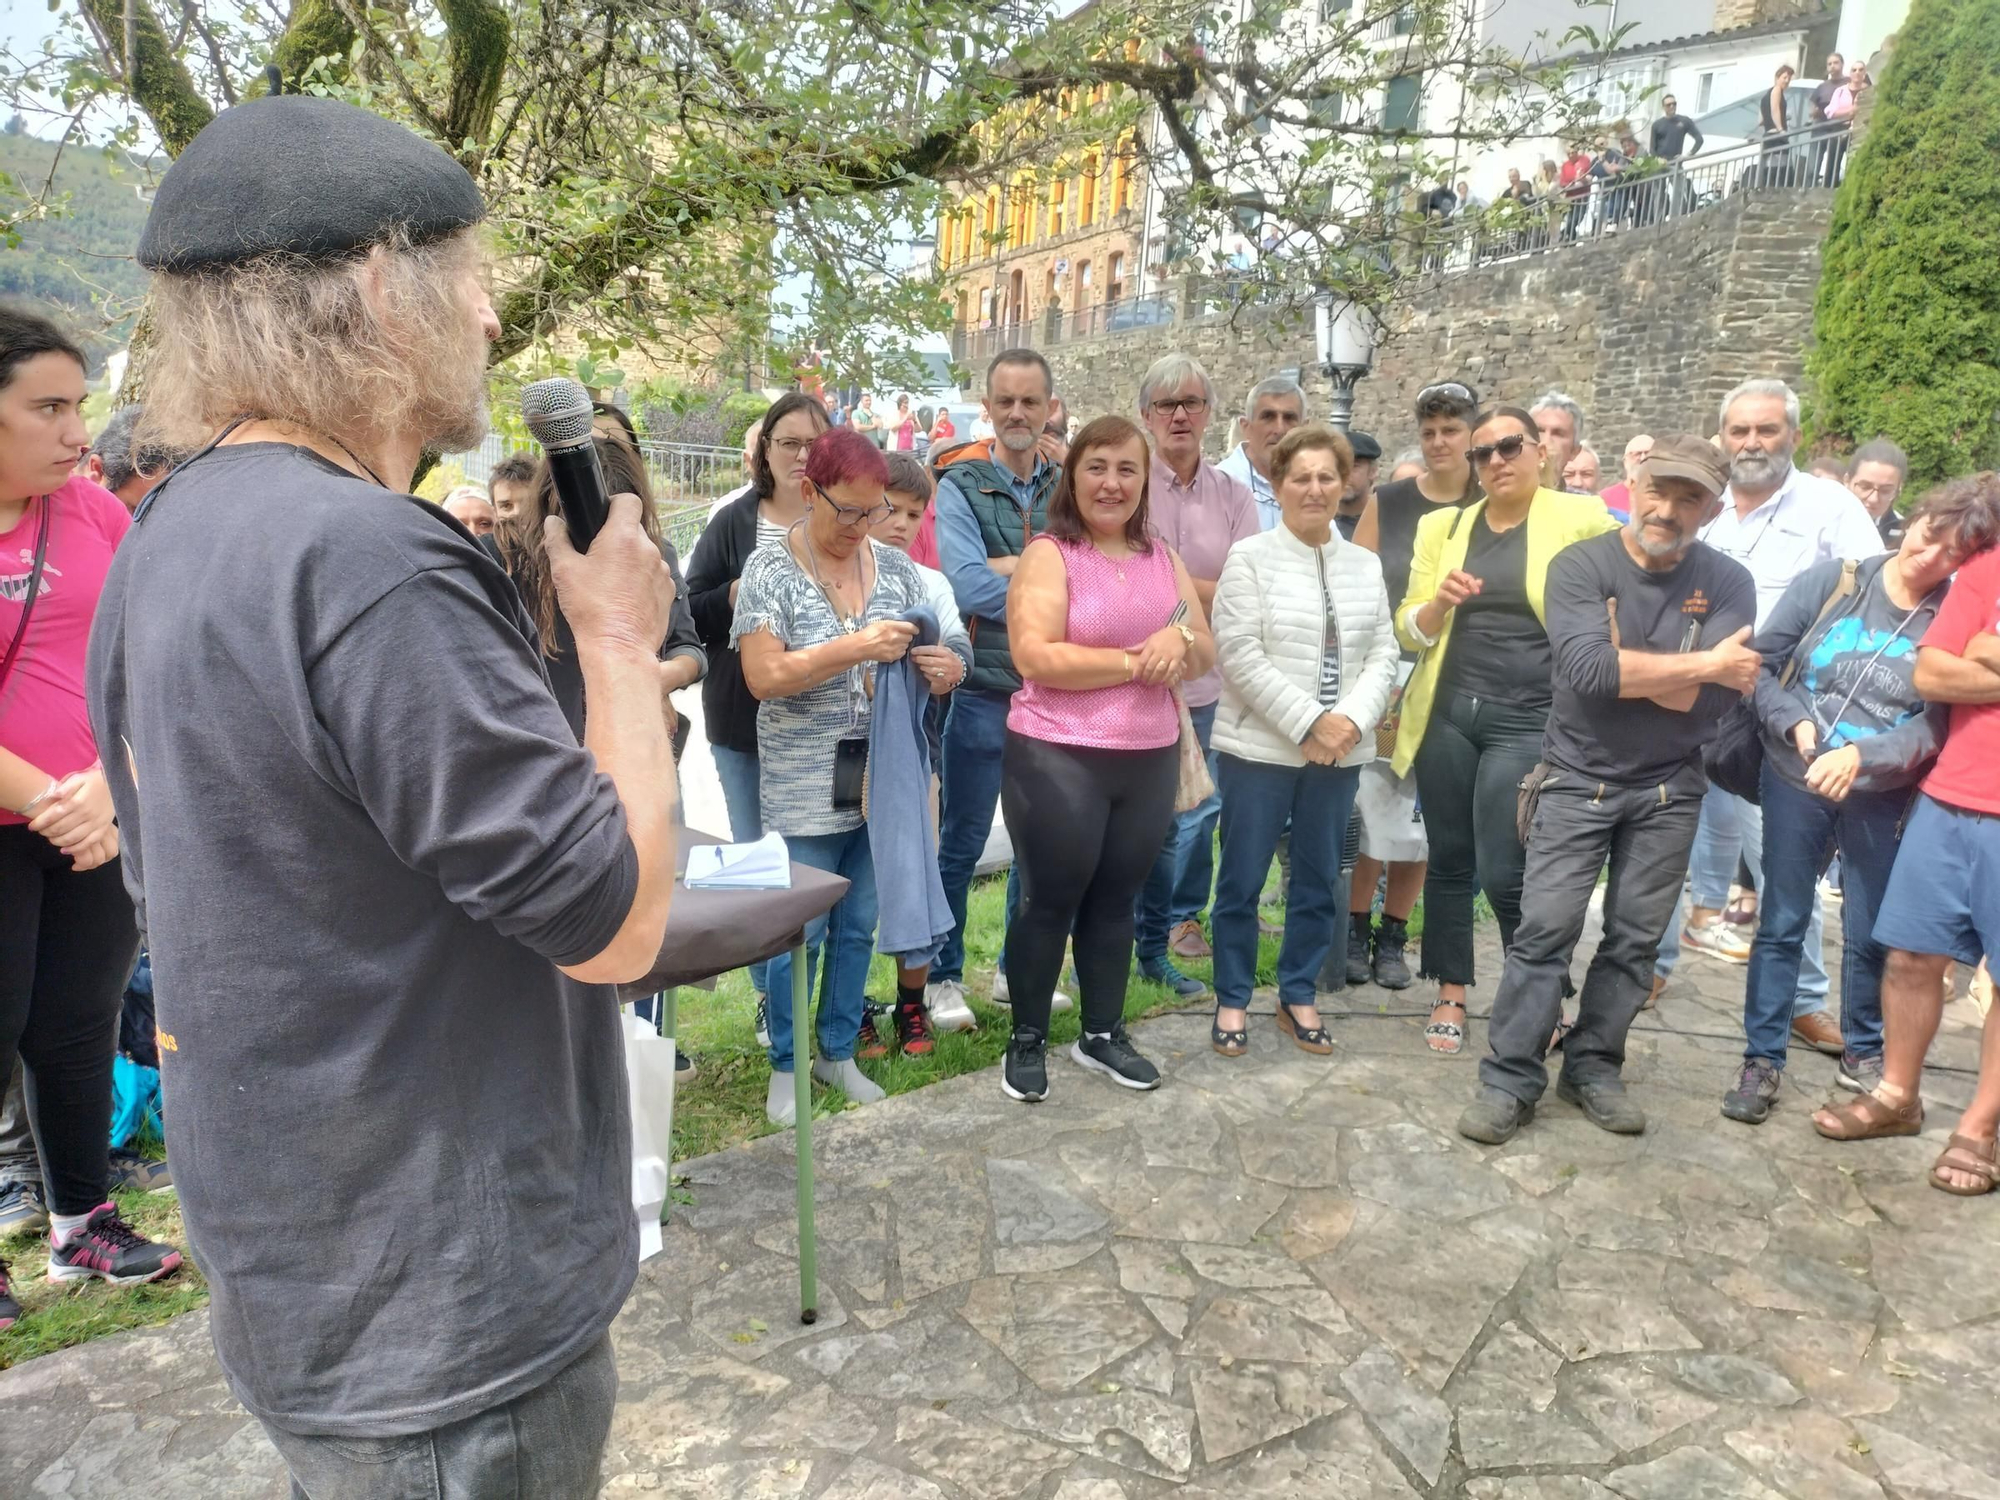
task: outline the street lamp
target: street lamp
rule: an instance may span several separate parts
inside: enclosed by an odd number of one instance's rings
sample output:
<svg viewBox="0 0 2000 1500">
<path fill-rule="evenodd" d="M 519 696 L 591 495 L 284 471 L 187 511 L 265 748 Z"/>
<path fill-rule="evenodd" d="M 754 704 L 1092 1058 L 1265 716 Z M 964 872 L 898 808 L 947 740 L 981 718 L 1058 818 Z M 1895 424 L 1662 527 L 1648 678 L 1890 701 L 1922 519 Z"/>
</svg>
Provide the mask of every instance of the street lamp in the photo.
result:
<svg viewBox="0 0 2000 1500">
<path fill-rule="evenodd" d="M 1315 327 L 1320 369 L 1332 387 L 1329 421 L 1343 432 L 1349 428 L 1354 406 L 1354 389 L 1357 381 L 1370 373 L 1377 334 L 1377 325 L 1371 312 L 1353 299 L 1337 299 L 1331 294 L 1322 294 L 1315 302 Z"/>
</svg>

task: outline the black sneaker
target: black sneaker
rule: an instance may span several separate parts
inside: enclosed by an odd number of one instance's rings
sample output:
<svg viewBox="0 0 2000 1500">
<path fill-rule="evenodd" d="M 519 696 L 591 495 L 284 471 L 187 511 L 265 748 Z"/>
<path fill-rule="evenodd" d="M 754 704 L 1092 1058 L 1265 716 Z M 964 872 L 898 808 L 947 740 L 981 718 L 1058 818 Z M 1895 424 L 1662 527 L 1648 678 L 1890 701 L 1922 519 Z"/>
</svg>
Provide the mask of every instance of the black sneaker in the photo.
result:
<svg viewBox="0 0 2000 1500">
<path fill-rule="evenodd" d="M 756 1001 L 754 1027 L 754 1034 L 758 1045 L 767 1048 L 771 1045 L 769 1027 L 769 997 L 764 994 L 758 994 Z"/>
<path fill-rule="evenodd" d="M 1200 998 L 1209 994 L 1209 988 L 1204 982 L 1179 970 L 1169 957 L 1163 957 L 1152 959 L 1141 959 L 1138 963 L 1138 970 L 1142 978 L 1166 986 L 1182 999 Z"/>
<path fill-rule="evenodd" d="M 1346 981 L 1348 986 L 1355 987 L 1369 983 L 1373 977 L 1370 953 L 1372 921 L 1368 914 L 1355 914 L 1351 916 L 1347 950 Z"/>
<path fill-rule="evenodd" d="M 52 1283 L 100 1278 L 116 1286 L 156 1281 L 176 1271 L 183 1261 L 179 1251 L 141 1236 L 124 1221 L 113 1203 L 105 1203 L 92 1212 L 84 1227 L 51 1252 L 46 1276 Z"/>
<path fill-rule="evenodd" d="M 4 1260 L 0 1260 L 0 1332 L 7 1330 L 20 1318 L 22 1310 L 17 1300 L 12 1297 L 7 1265 Z"/>
<path fill-rule="evenodd" d="M 1409 987 L 1414 980 L 1406 959 L 1407 921 L 1391 919 L 1384 916 L 1374 936 L 1372 972 L 1375 984 L 1385 989 L 1399 990 Z"/>
<path fill-rule="evenodd" d="M 115 1148 L 109 1153 L 109 1186 L 112 1191 L 127 1190 L 155 1193 L 166 1191 L 174 1186 L 168 1162 L 149 1160 L 132 1151 Z"/>
<path fill-rule="evenodd" d="M 1759 1058 L 1749 1060 L 1744 1063 L 1733 1087 L 1725 1095 L 1720 1108 L 1724 1117 L 1744 1123 L 1761 1124 L 1767 1119 L 1779 1093 L 1781 1077 L 1780 1071 L 1768 1061 Z"/>
<path fill-rule="evenodd" d="M 1024 1102 L 1040 1102 L 1048 1096 L 1045 1039 L 1042 1033 L 1031 1028 L 1022 1027 L 1014 1029 L 1003 1061 L 1002 1088 L 1007 1097 Z"/>
<path fill-rule="evenodd" d="M 1072 1056 L 1082 1067 L 1104 1073 L 1121 1086 L 1136 1090 L 1156 1089 L 1161 1081 L 1159 1071 L 1132 1046 L 1121 1022 L 1111 1033 L 1103 1035 L 1084 1034 L 1072 1049 Z"/>
</svg>

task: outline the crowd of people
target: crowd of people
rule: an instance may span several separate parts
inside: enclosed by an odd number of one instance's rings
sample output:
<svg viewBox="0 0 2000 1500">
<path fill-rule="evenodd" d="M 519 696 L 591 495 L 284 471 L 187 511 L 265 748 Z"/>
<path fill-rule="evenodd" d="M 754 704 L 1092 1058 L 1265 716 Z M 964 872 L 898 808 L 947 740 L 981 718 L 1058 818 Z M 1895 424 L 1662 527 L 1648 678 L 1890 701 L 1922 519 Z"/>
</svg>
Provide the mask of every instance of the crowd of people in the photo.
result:
<svg viewBox="0 0 2000 1500">
<path fill-rule="evenodd" d="M 1915 1133 L 1948 971 L 2000 942 L 2000 475 L 1962 477 L 1904 504 L 1902 455 L 1869 443 L 1831 481 L 1798 468 L 1799 402 L 1780 380 L 1749 378 L 1720 402 L 1713 431 L 1634 438 L 1616 503 L 1586 492 L 1584 405 L 1558 390 L 1516 405 L 1448 376 L 1415 393 L 1414 448 L 1378 483 L 1381 444 L 1315 420 L 1296 381 L 1276 374 L 1234 400 L 1184 353 L 1148 368 L 1129 408 L 1069 429 L 1045 358 L 1008 349 L 983 371 L 988 435 L 917 453 L 803 390 L 778 397 L 754 427 L 748 488 L 718 508 L 684 565 L 660 532 L 631 420 L 605 405 L 593 429 L 612 512 L 586 553 L 572 546 L 549 474 L 525 457 L 437 507 L 408 496 L 423 451 L 466 447 L 483 426 L 485 346 L 500 331 L 478 271 L 479 192 L 458 162 L 400 127 L 334 100 L 275 95 L 218 115 L 162 179 L 140 248 L 157 325 L 146 407 L 87 437 L 83 353 L 43 317 L 0 309 L 0 1076 L 22 1063 L 56 1278 L 142 1282 L 173 1274 L 181 1252 L 138 1235 L 111 1201 L 107 1125 L 120 996 L 144 936 L 152 967 L 170 1134 L 188 1235 L 209 1280 L 222 1368 L 308 1495 L 441 1491 L 583 1493 L 593 1484 L 617 1382 L 608 1329 L 637 1269 L 617 990 L 653 971 L 673 895 L 682 717 L 670 695 L 698 683 L 734 838 L 783 834 L 794 860 L 846 876 L 847 894 L 807 932 L 815 1075 L 862 1105 L 882 1097 L 864 1062 L 980 1023 L 967 1001 L 966 896 L 998 806 L 1014 842 L 1002 959 L 986 999 L 1012 1012 L 998 1087 L 1026 1104 L 1095 1078 L 1142 1091 L 1163 1081 L 1123 1023 L 1132 970 L 1213 1002 L 1213 1051 L 1252 1068 L 1259 937 L 1277 930 L 1275 1044 L 1324 1057 L 1337 1045 L 1318 1002 L 1337 983 L 1435 984 L 1421 1049 L 1464 1050 L 1483 893 L 1500 938 L 1480 1080 L 1458 1129 L 1497 1144 L 1531 1120 L 1548 1086 L 1609 1132 L 1646 1128 L 1622 1075 L 1628 1032 L 1686 951 L 1745 966 L 1744 1055 L 1721 1092 L 1729 1119 L 1764 1120 L 1794 1047 L 1833 1053 L 1847 1100 L 1813 1117 L 1829 1140 Z M 2000 1183 L 2000 1019 L 1989 1019 L 1979 1083 L 1929 1181 L 1963 1195 Z M 753 971 L 774 1124 L 794 1123 L 789 958 Z M 1844 971 L 1836 1020 L 1818 939 L 1825 872 L 1840 856 Z M 1066 984 L 1081 1015 L 1067 1080 L 1047 1055 Z M 1574 950 L 1599 899 L 1604 931 L 1565 1020 Z M 895 958 L 894 1002 L 872 1013 L 866 978 L 875 951 Z M 1207 434 L 1233 408 L 1242 439 L 1216 463 Z M 1755 891 L 1754 937 L 1730 921 L 1732 885 Z M 298 1161 L 331 1120 L 344 1146 Z M 1213 991 L 1176 961 L 1213 957 Z M 20 1315 L 0 1267 L 0 1327 Z M 1262 910 L 1275 859 L 1283 919 Z"/>
</svg>

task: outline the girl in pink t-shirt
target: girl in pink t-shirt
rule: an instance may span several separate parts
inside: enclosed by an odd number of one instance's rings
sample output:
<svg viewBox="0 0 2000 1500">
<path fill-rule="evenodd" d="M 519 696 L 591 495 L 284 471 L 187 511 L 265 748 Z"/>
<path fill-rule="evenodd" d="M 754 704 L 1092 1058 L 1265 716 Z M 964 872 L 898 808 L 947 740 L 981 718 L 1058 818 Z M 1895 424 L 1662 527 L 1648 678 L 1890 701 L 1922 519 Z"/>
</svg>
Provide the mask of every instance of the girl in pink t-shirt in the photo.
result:
<svg viewBox="0 0 2000 1500">
<path fill-rule="evenodd" d="M 1007 605 L 1008 644 L 1024 685 L 1012 696 L 1003 759 L 1002 804 L 1020 864 L 1023 904 L 1008 933 L 1006 961 L 1015 1025 L 1003 1068 L 1003 1091 L 1020 1100 L 1046 1096 L 1045 1040 L 1054 987 L 1071 934 L 1082 995 L 1083 1036 L 1072 1053 L 1079 1063 L 1133 1089 L 1156 1088 L 1160 1075 L 1127 1041 L 1121 1021 L 1133 939 L 1133 902 L 1168 834 L 1179 777 L 1180 716 L 1173 689 L 1214 665 L 1214 643 L 1186 567 L 1151 530 L 1147 507 L 1151 462 L 1144 434 L 1124 417 L 1103 417 L 1080 432 L 1048 507 L 1046 530 L 1029 544 L 1016 565 Z"/>
<path fill-rule="evenodd" d="M 86 388 L 82 354 L 48 321 L 0 304 L 0 1087 L 8 1087 L 18 1058 L 34 1074 L 34 1129 L 40 1145 L 51 1224 L 51 1280 L 151 1281 L 179 1267 L 180 1254 L 132 1233 L 108 1198 L 108 1156 L 113 1071 L 122 992 L 138 951 L 137 926 L 118 857 L 118 834 L 88 715 L 84 680 L 90 627 L 117 546 L 131 523 L 122 505 L 110 493 L 70 473 L 88 440 L 79 413 Z M 21 1315 L 0 1262 L 0 1330 Z"/>
</svg>

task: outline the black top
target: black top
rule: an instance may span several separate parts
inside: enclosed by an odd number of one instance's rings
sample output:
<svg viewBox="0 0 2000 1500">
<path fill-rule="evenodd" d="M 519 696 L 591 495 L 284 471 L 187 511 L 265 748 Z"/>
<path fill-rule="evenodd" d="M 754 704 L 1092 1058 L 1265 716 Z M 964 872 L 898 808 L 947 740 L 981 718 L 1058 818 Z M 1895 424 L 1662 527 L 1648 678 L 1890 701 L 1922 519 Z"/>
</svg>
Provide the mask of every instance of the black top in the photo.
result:
<svg viewBox="0 0 2000 1500">
<path fill-rule="evenodd" d="M 1553 704 L 1545 739 L 1546 762 L 1596 780 L 1625 785 L 1651 785 L 1667 780 L 1699 755 L 1721 717 L 1742 696 L 1717 684 L 1704 685 L 1690 711 L 1672 710 L 1650 699 L 1621 699 L 1618 649 L 1665 653 L 1712 647 L 1755 621 L 1757 592 L 1744 566 L 1701 542 L 1670 572 L 1651 572 L 1634 563 L 1616 531 L 1567 546 L 1551 563 L 1545 593 L 1547 625 L 1555 663 Z M 1612 644 L 1606 600 L 1617 601 L 1618 647 Z"/>
<path fill-rule="evenodd" d="M 126 884 L 141 901 L 176 1134 L 175 1176 L 190 1243 L 213 1293 L 215 1346 L 234 1393 L 261 1420 L 291 1432 L 389 1437 L 456 1421 L 542 1386 L 604 1334 L 637 1274 L 629 1106 L 616 992 L 562 974 L 607 946 L 629 913 L 640 873 L 618 793 L 562 719 L 516 590 L 455 519 L 284 444 L 244 443 L 200 456 L 158 488 L 115 556 L 91 634 L 88 672 L 92 719 L 103 730 L 105 769 L 120 822 Z M 304 1174 L 289 1149 L 339 1121 L 342 1143 Z"/>
<path fill-rule="evenodd" d="M 584 736 L 585 702 L 584 681 L 571 629 L 558 603 L 554 616 L 553 639 L 544 643 L 544 664 L 557 701 L 580 744 Z M 692 656 L 700 661 L 705 675 L 707 658 L 697 636 L 677 555 L 671 543 L 663 538 L 657 542 L 663 559 L 667 564 L 675 590 L 668 632 L 658 651 L 662 662 L 678 656 Z M 497 562 L 504 564 L 498 542 L 490 536 L 479 539 L 479 545 Z M 686 719 L 679 718 L 674 737 L 674 751 L 677 761 L 684 744 Z M 534 609 L 522 600 L 532 619 Z"/>
<path fill-rule="evenodd" d="M 1378 554 L 1392 611 L 1399 611 L 1406 595 L 1413 556 L 1416 531 L 1421 519 L 1442 507 L 1424 496 L 1415 477 L 1379 485 L 1376 490 L 1378 529 Z M 1476 480 L 1469 480 L 1467 491 L 1456 504 L 1467 504 L 1481 495 Z"/>
<path fill-rule="evenodd" d="M 1778 111 L 1774 117 L 1772 91 L 1768 88 L 1759 98 L 1759 115 L 1760 125 L 1767 134 L 1782 133 L 1789 129 L 1788 115 L 1790 104 L 1788 91 L 1778 97 Z"/>
<path fill-rule="evenodd" d="M 1482 590 L 1457 607 L 1440 675 L 1440 687 L 1523 708 L 1546 708 L 1550 701 L 1551 656 L 1548 638 L 1527 597 L 1527 526 L 1525 521 L 1498 533 L 1488 525 L 1483 509 L 1466 527 L 1470 537 L 1462 570 L 1481 579 Z"/>
<path fill-rule="evenodd" d="M 1678 159 L 1687 148 L 1688 141 L 1692 139 L 1692 152 L 1700 152 L 1705 143 L 1702 133 L 1690 117 L 1678 113 L 1655 120 L 1650 133 L 1651 152 L 1654 156 L 1669 160 Z"/>
<path fill-rule="evenodd" d="M 760 498 L 753 488 L 711 518 L 691 556 L 688 577 L 689 602 L 696 628 L 709 657 L 709 671 L 703 683 L 704 730 L 709 743 L 755 755 L 757 751 L 757 702 L 748 689 L 731 635 L 735 609 L 729 593 L 756 546 Z"/>
<path fill-rule="evenodd" d="M 1349 515 L 1336 512 L 1334 522 L 1344 540 L 1351 541 L 1360 519 L 1360 513 Z"/>
</svg>

